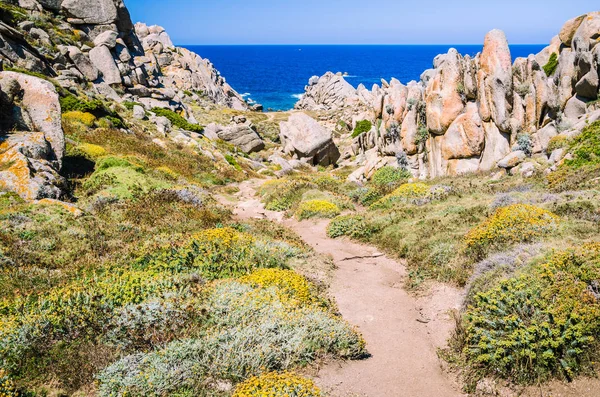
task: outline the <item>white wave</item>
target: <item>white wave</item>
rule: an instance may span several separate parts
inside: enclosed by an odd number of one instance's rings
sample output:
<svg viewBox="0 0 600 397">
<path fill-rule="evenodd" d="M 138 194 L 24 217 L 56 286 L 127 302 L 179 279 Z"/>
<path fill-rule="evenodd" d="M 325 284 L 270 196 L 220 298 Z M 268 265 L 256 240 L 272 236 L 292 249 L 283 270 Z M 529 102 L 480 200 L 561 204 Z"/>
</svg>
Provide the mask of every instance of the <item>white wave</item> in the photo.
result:
<svg viewBox="0 0 600 397">
<path fill-rule="evenodd" d="M 353 75 L 345 75 L 342 77 L 347 78 L 356 78 L 359 76 Z"/>
<path fill-rule="evenodd" d="M 294 94 L 290 96 L 292 96 L 292 97 L 297 99 L 300 100 L 303 98 L 304 94 Z"/>
<path fill-rule="evenodd" d="M 250 93 L 242 93 L 244 94 L 239 94 L 244 98 L 245 98 L 251 95 Z"/>
</svg>

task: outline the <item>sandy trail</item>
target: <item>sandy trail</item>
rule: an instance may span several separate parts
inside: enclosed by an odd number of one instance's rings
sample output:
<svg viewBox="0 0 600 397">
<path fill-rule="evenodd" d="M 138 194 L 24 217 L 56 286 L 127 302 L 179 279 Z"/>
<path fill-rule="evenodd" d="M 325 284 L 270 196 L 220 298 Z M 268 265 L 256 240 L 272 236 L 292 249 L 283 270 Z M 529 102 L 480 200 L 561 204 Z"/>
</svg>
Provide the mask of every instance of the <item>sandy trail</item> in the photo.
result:
<svg viewBox="0 0 600 397">
<path fill-rule="evenodd" d="M 443 346 L 452 328 L 448 312 L 454 308 L 458 308 L 462 299 L 460 291 L 444 286 L 435 286 L 427 297 L 417 299 L 406 292 L 402 287 L 406 271 L 403 265 L 379 253 L 376 249 L 343 239 L 336 240 L 326 237 L 327 221 L 298 221 L 291 219 L 284 220 L 282 214 L 265 210 L 255 192 L 261 181 L 248 181 L 240 184 L 234 211 L 239 219 L 267 218 L 284 224 L 293 230 L 318 252 L 331 255 L 337 267 L 330 290 L 344 318 L 352 324 L 357 326 L 365 338 L 371 357 L 366 360 L 330 363 L 321 369 L 316 380 L 320 387 L 334 396 L 403 397 L 420 397 L 461 396 L 459 389 L 443 372 L 435 349 Z"/>
</svg>

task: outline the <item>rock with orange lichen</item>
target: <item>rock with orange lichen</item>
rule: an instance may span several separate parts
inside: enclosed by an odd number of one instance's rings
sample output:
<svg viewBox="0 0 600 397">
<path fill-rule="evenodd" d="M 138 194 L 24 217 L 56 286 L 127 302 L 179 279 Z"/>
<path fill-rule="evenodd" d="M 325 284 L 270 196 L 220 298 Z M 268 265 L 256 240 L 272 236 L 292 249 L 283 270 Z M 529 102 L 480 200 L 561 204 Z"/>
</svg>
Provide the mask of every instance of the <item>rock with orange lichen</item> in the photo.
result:
<svg viewBox="0 0 600 397">
<path fill-rule="evenodd" d="M 44 198 L 60 198 L 66 186 L 66 181 L 58 172 L 54 166 L 52 149 L 50 145 L 45 139 L 43 133 L 17 132 L 0 138 L 0 189 L 17 193 L 26 200 L 32 200 Z"/>
</svg>

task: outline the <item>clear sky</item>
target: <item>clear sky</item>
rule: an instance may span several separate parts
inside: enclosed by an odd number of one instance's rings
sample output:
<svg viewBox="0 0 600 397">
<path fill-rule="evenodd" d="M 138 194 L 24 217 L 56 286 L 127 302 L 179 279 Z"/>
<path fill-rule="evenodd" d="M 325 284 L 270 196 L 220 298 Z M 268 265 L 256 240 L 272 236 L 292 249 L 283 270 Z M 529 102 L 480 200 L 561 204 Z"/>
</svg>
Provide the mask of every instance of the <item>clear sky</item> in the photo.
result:
<svg viewBox="0 0 600 397">
<path fill-rule="evenodd" d="M 163 26 L 167 29 L 175 43 L 181 45 L 206 44 L 482 44 L 485 33 L 494 28 L 505 30 L 511 44 L 529 44 L 548 43 L 552 37 L 558 33 L 563 23 L 573 17 L 587 12 L 600 10 L 600 2 L 596 0 L 513 0 L 495 1 L 473 0 L 230 0 L 125 0 L 134 20 Z"/>
</svg>

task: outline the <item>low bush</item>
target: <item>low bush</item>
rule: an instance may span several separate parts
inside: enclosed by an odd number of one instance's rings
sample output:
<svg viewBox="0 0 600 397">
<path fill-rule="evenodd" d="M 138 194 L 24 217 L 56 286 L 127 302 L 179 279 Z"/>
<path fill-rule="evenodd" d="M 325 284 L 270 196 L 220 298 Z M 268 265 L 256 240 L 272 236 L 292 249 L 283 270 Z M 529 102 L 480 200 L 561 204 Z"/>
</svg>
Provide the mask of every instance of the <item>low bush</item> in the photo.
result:
<svg viewBox="0 0 600 397">
<path fill-rule="evenodd" d="M 184 130 L 193 132 L 202 133 L 204 128 L 199 125 L 190 123 L 184 117 L 177 113 L 173 111 L 168 109 L 158 108 L 154 108 L 150 110 L 158 116 L 165 117 L 175 126 Z"/>
<path fill-rule="evenodd" d="M 300 203 L 297 213 L 296 212 L 297 218 L 301 220 L 313 218 L 333 218 L 339 215 L 341 212 L 338 206 L 330 202 L 322 200 L 311 200 Z"/>
<path fill-rule="evenodd" d="M 144 268 L 148 267 L 181 271 L 181 269 L 193 269 L 206 279 L 210 280 L 247 275 L 256 269 L 263 268 L 277 268 L 286 267 L 288 260 L 299 255 L 298 249 L 281 242 L 260 240 L 247 233 L 241 232 L 229 227 L 204 230 L 194 235 L 190 241 L 182 247 L 166 248 L 140 258 L 138 262 Z"/>
<path fill-rule="evenodd" d="M 100 113 L 109 113 L 105 108 L 104 104 L 99 100 L 89 100 L 85 98 L 80 98 L 70 94 L 60 98 L 60 103 L 63 114 L 74 111 L 86 113 L 91 113 L 97 116 L 99 112 Z"/>
<path fill-rule="evenodd" d="M 95 160 L 107 154 L 106 150 L 102 146 L 86 143 L 81 144 L 73 148 L 70 154 L 72 155 L 85 157 L 90 160 Z"/>
<path fill-rule="evenodd" d="M 422 205 L 435 200 L 442 200 L 446 198 L 450 192 L 450 188 L 446 186 L 437 186 L 431 187 L 423 183 L 407 183 L 402 185 L 392 192 L 371 205 L 369 209 L 373 210 L 382 209 L 387 209 L 399 203 L 403 204 Z"/>
<path fill-rule="evenodd" d="M 579 168 L 588 165 L 595 165 L 600 164 L 600 121 L 596 121 L 583 129 L 582 133 L 573 139 L 569 149 L 573 156 L 573 158 L 565 161 L 565 165 L 568 167 Z"/>
<path fill-rule="evenodd" d="M 19 394 L 17 393 L 15 385 L 13 381 L 4 370 L 0 368 L 0 397 L 19 397 Z"/>
<path fill-rule="evenodd" d="M 516 204 L 500 208 L 489 218 L 469 232 L 465 237 L 466 253 L 477 260 L 482 259 L 491 251 L 517 243 L 534 241 L 555 231 L 559 222 L 559 218 L 551 212 L 535 206 L 524 204 Z"/>
<path fill-rule="evenodd" d="M 343 236 L 347 236 L 358 239 L 371 237 L 370 236 L 373 232 L 372 228 L 365 220 L 364 216 L 360 215 L 346 215 L 342 216 L 338 216 L 331 221 L 327 228 L 327 235 L 332 238 L 335 238 Z"/>
<path fill-rule="evenodd" d="M 558 377 L 569 380 L 592 366 L 598 351 L 598 340 L 600 333 L 600 245 L 596 243 L 555 253 L 543 263 L 536 265 L 486 291 L 476 295 L 464 318 L 466 335 L 464 351 L 473 368 L 492 376 L 499 376 L 519 382 L 532 383 L 552 377 Z"/>
<path fill-rule="evenodd" d="M 283 179 L 281 180 L 276 180 L 268 181 L 263 185 L 259 191 L 259 193 L 263 198 L 267 210 L 278 211 L 285 211 L 290 209 L 301 201 L 303 193 L 310 189 L 315 189 L 318 187 L 311 182 L 303 180 L 289 179 Z"/>
<path fill-rule="evenodd" d="M 250 274 L 239 279 L 241 283 L 249 284 L 254 288 L 267 288 L 276 287 L 282 301 L 286 301 L 297 302 L 297 305 L 311 305 L 318 301 L 314 288 L 310 284 L 305 278 L 292 270 L 272 269 L 259 269 Z"/>
<path fill-rule="evenodd" d="M 549 144 L 548 142 L 547 152 L 550 153 L 558 149 L 565 148 L 569 147 L 569 140 L 566 136 L 559 135 L 550 139 Z"/>
<path fill-rule="evenodd" d="M 93 127 L 96 121 L 96 117 L 92 114 L 87 112 L 77 111 L 68 111 L 70 112 L 63 113 L 62 117 L 63 121 L 68 122 L 75 122 L 80 123 L 88 127 Z"/>
<path fill-rule="evenodd" d="M 311 380 L 302 377 L 293 373 L 287 372 L 281 373 L 273 372 L 253 377 L 239 384 L 234 391 L 233 397 L 321 397 L 322 395 L 320 391 Z"/>
<path fill-rule="evenodd" d="M 255 289 L 250 285 L 232 281 L 217 283 L 207 297 L 206 306 L 210 331 L 196 338 L 173 342 L 157 350 L 125 357 L 108 367 L 98 376 L 100 396 L 135 395 L 173 395 L 184 391 L 192 395 L 208 395 L 224 382 L 237 383 L 269 371 L 283 371 L 307 364 L 327 355 L 340 358 L 361 358 L 365 353 L 365 341 L 347 323 L 318 307 L 290 305 L 276 287 Z"/>
<path fill-rule="evenodd" d="M 371 121 L 367 120 L 363 120 L 357 122 L 352 134 L 352 138 L 356 138 L 364 133 L 368 132 L 372 129 L 373 125 Z"/>
<path fill-rule="evenodd" d="M 388 193 L 399 187 L 403 183 L 413 176 L 406 169 L 402 169 L 390 166 L 385 166 L 376 171 L 371 180 L 371 184 L 374 186 L 384 194 Z"/>
<path fill-rule="evenodd" d="M 348 194 L 350 198 L 364 206 L 369 206 L 382 198 L 381 192 L 377 189 L 370 187 L 360 187 L 355 189 Z"/>
</svg>

